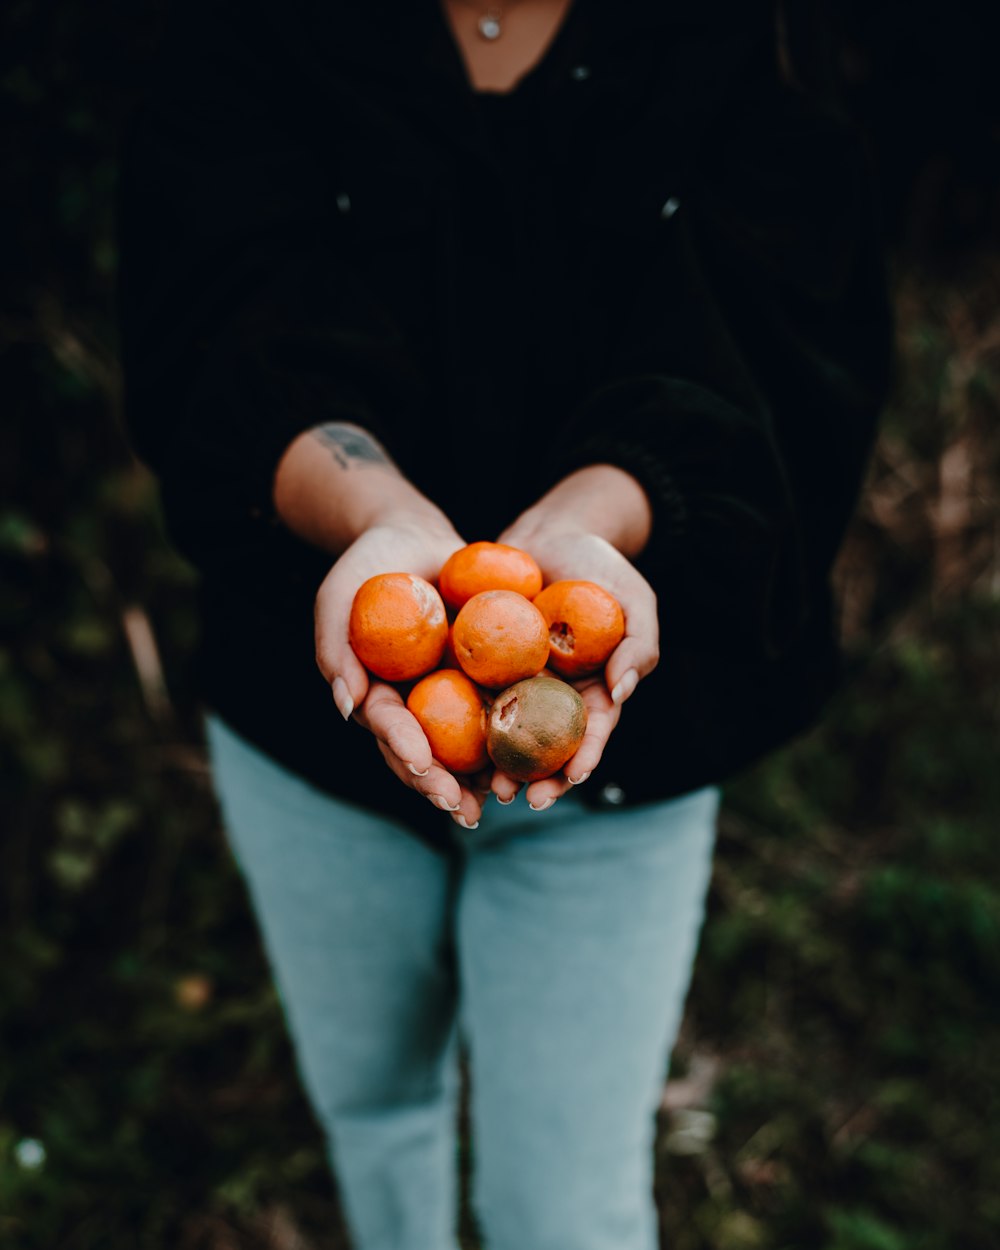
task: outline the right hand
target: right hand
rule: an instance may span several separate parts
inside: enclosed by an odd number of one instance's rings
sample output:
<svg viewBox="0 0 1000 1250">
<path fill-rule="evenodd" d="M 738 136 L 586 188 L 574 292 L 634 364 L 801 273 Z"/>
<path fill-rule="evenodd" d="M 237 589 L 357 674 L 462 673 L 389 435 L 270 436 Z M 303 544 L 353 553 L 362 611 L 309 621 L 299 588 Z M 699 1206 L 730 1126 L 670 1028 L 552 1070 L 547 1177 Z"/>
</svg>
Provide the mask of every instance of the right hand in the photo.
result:
<svg viewBox="0 0 1000 1250">
<path fill-rule="evenodd" d="M 394 686 L 370 676 L 350 647 L 348 625 L 355 592 L 369 577 L 388 572 L 410 572 L 433 583 L 444 561 L 465 542 L 445 521 L 403 513 L 390 515 L 366 530 L 340 556 L 321 585 L 315 601 L 316 662 L 330 686 L 337 707 L 346 720 L 351 717 L 375 736 L 380 752 L 393 773 L 406 785 L 469 827 L 479 821 L 482 804 L 489 789 L 489 777 L 477 792 L 466 778 L 466 785 L 433 759 L 427 738 Z"/>
</svg>

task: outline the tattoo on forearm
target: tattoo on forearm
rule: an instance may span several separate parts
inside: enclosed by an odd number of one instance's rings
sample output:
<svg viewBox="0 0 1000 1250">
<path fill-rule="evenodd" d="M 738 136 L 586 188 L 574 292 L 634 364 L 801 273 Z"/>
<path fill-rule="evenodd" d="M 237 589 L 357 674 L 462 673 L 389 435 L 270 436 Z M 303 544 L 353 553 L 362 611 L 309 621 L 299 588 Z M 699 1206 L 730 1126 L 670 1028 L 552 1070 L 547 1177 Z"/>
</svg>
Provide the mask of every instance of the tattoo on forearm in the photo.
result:
<svg viewBox="0 0 1000 1250">
<path fill-rule="evenodd" d="M 391 461 L 384 451 L 370 436 L 359 430 L 339 423 L 328 423 L 315 428 L 312 432 L 317 439 L 328 448 L 342 469 L 347 469 L 362 464 L 373 464 L 390 465 Z"/>
</svg>

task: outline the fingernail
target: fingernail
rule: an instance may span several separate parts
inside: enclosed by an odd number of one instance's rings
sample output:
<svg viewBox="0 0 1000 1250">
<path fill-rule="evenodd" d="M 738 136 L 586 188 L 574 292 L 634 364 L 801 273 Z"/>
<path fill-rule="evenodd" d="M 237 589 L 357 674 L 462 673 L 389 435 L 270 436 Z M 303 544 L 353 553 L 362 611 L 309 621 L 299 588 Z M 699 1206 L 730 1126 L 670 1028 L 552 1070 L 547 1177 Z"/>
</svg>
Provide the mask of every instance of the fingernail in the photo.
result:
<svg viewBox="0 0 1000 1250">
<path fill-rule="evenodd" d="M 455 812 L 459 809 L 459 804 L 449 805 L 442 795 L 428 795 L 429 800 L 443 810 L 450 812 Z"/>
<path fill-rule="evenodd" d="M 591 771 L 587 771 L 577 778 L 567 776 L 567 779 L 570 785 L 579 785 L 584 783 L 588 779 L 591 774 Z"/>
<path fill-rule="evenodd" d="M 612 703 L 621 704 L 634 692 L 638 682 L 638 675 L 636 669 L 629 669 L 618 682 L 611 693 Z"/>
<path fill-rule="evenodd" d="M 516 796 L 512 796 L 512 797 L 508 799 L 504 799 L 497 796 L 497 802 L 501 805 L 505 806 L 511 804 Z"/>
<path fill-rule="evenodd" d="M 477 829 L 479 826 L 479 822 L 477 821 L 471 824 L 467 820 L 463 815 L 456 815 L 453 818 L 458 825 L 469 831 Z"/>
<path fill-rule="evenodd" d="M 338 675 L 332 685 L 332 694 L 336 706 L 345 721 L 349 720 L 354 709 L 354 702 L 345 681 Z"/>
<path fill-rule="evenodd" d="M 528 806 L 534 811 L 539 812 L 543 811 L 552 806 L 555 801 L 553 798 L 549 798 L 538 805 L 529 802 Z"/>
<path fill-rule="evenodd" d="M 429 774 L 429 767 L 423 770 L 419 770 L 411 763 L 407 762 L 407 766 L 413 775 L 421 778 Z"/>
</svg>

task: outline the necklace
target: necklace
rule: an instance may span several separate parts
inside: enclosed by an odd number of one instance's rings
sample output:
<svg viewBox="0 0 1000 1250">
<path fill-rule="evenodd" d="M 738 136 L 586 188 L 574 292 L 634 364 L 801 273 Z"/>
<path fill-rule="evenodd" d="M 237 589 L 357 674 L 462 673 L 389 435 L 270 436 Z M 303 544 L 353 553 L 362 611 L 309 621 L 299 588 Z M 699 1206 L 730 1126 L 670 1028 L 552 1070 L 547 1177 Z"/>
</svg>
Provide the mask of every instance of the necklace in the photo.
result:
<svg viewBox="0 0 1000 1250">
<path fill-rule="evenodd" d="M 477 27 L 480 37 L 489 42 L 493 42 L 499 39 L 503 33 L 503 22 L 505 15 L 502 3 L 488 6 L 485 12 L 480 15 L 477 20 Z M 479 7 L 475 0 L 466 0 L 466 3 Z"/>
<path fill-rule="evenodd" d="M 499 39 L 503 32 L 502 21 L 504 16 L 502 6 L 491 6 L 479 18 L 477 24 L 478 30 L 482 38 L 491 42 Z"/>
<path fill-rule="evenodd" d="M 505 33 L 502 24 L 504 20 L 504 11 L 500 5 L 490 5 L 490 8 L 480 15 L 479 19 L 476 23 L 476 27 L 483 39 L 493 42 Z"/>
</svg>

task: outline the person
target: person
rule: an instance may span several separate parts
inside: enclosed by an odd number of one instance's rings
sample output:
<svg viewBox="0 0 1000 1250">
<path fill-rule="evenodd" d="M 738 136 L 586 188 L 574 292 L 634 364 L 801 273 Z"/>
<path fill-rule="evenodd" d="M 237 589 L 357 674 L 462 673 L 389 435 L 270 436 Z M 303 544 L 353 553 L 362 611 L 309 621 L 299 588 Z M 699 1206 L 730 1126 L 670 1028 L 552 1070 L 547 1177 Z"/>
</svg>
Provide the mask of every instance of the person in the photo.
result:
<svg viewBox="0 0 1000 1250">
<path fill-rule="evenodd" d="M 214 779 L 229 836 L 255 905 L 305 1083 L 326 1136 L 350 1232 L 359 1250 L 454 1248 L 457 1050 L 469 1053 L 475 1211 L 490 1250 L 651 1250 L 658 1243 L 652 1185 L 655 1118 L 703 921 L 721 784 L 814 722 L 841 679 L 829 585 L 831 565 L 855 504 L 889 376 L 890 329 L 870 174 L 856 129 L 781 75 L 772 5 L 736 0 L 664 5 L 654 0 L 415 0 L 403 6 L 177 0 L 121 150 L 119 301 L 126 418 L 138 452 L 157 472 L 172 539 L 200 571 L 200 677 Z M 372 574 L 405 570 L 432 580 L 449 553 L 484 537 L 531 551 L 549 580 L 570 575 L 604 584 L 624 605 L 627 633 L 599 678 L 584 684 L 589 734 L 560 774 L 524 788 L 500 773 L 460 779 L 438 765 L 396 687 L 368 677 L 346 641 L 353 591 Z"/>
</svg>

